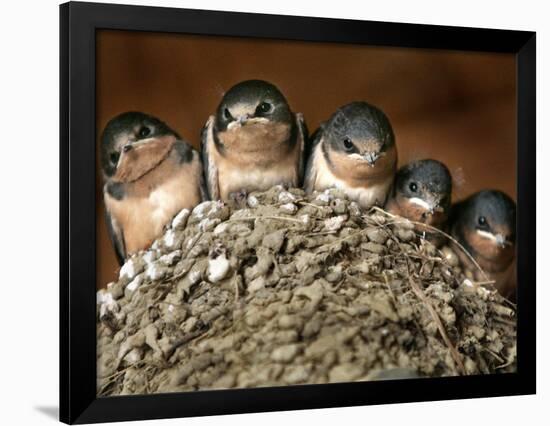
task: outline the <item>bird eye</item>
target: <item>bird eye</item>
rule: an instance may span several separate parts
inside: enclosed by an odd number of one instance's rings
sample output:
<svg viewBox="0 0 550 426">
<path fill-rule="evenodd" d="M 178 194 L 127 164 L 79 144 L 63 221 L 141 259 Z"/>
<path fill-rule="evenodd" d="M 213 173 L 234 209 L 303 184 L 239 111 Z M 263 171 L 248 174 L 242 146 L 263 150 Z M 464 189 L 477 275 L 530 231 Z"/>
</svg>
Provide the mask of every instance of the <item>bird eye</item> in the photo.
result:
<svg viewBox="0 0 550 426">
<path fill-rule="evenodd" d="M 487 220 L 486 220 L 485 216 L 479 216 L 478 220 L 478 224 L 481 226 L 485 226 L 487 224 Z"/>
<path fill-rule="evenodd" d="M 115 164 L 115 166 L 118 162 L 120 155 L 121 154 L 117 151 L 115 151 L 110 154 L 110 159 L 111 163 Z"/>
<path fill-rule="evenodd" d="M 354 149 L 354 145 L 352 141 L 349 137 L 345 137 L 343 140 L 343 142 L 344 146 L 347 151 L 351 151 Z"/>
<path fill-rule="evenodd" d="M 232 116 L 228 108 L 225 108 L 223 114 L 225 119 L 228 120 L 232 119 Z"/>
<path fill-rule="evenodd" d="M 416 192 L 418 190 L 418 186 L 416 182 L 412 182 L 409 184 L 409 188 L 412 192 Z"/>
<path fill-rule="evenodd" d="M 145 138 L 150 135 L 151 131 L 149 127 L 146 126 L 142 126 L 139 130 L 138 134 L 140 138 Z"/>
<path fill-rule="evenodd" d="M 269 112 L 272 110 L 272 106 L 270 103 L 266 102 L 263 102 L 259 104 L 256 110 L 256 113 L 259 114 L 264 114 Z"/>
</svg>

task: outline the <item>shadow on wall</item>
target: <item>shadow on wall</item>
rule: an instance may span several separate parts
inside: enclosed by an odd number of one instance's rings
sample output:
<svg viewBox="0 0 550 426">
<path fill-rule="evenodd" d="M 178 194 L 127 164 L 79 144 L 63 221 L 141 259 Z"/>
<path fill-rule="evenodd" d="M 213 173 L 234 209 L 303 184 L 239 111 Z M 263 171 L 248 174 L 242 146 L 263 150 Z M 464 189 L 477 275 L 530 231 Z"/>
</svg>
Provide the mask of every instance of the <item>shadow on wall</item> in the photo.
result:
<svg viewBox="0 0 550 426">
<path fill-rule="evenodd" d="M 365 100 L 383 109 L 391 120 L 397 140 L 400 164 L 423 158 L 435 158 L 447 164 L 455 181 L 454 199 L 461 199 L 480 189 L 497 188 L 516 198 L 516 142 L 515 55 L 501 54 L 373 47 L 349 45 L 114 31 L 99 31 L 97 38 L 97 112 L 97 140 L 108 119 L 124 111 L 139 110 L 159 117 L 197 148 L 200 131 L 209 115 L 213 113 L 224 92 L 237 82 L 254 78 L 267 80 L 277 85 L 286 96 L 293 110 L 304 114 L 311 133 L 338 107 L 353 100 Z M 104 223 L 100 172 L 97 176 L 97 230 L 98 288 L 117 278 L 118 267 Z"/>
</svg>

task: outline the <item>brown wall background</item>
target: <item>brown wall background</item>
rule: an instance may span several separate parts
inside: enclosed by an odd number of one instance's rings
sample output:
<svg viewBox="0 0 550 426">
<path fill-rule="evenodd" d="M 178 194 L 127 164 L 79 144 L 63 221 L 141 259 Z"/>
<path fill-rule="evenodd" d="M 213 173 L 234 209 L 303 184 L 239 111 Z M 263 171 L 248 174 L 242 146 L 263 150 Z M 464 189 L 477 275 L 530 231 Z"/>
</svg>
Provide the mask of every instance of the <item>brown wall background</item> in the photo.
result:
<svg viewBox="0 0 550 426">
<path fill-rule="evenodd" d="M 109 119 L 123 111 L 138 110 L 160 117 L 186 140 L 198 148 L 200 129 L 215 109 L 224 92 L 237 82 L 254 78 L 267 80 L 277 85 L 286 96 L 293 110 L 304 113 L 310 133 L 339 106 L 354 100 L 365 100 L 378 106 L 389 116 L 396 135 L 400 164 L 427 157 L 445 162 L 455 178 L 454 199 L 460 199 L 481 188 L 497 188 L 516 198 L 516 177 L 515 56 L 506 54 L 458 52 L 286 41 L 113 31 L 100 31 L 97 35 L 96 105 L 97 139 Z M 101 189 L 101 175 L 97 173 L 97 248 L 98 288 L 117 278 L 118 268 L 104 222 Z"/>
</svg>

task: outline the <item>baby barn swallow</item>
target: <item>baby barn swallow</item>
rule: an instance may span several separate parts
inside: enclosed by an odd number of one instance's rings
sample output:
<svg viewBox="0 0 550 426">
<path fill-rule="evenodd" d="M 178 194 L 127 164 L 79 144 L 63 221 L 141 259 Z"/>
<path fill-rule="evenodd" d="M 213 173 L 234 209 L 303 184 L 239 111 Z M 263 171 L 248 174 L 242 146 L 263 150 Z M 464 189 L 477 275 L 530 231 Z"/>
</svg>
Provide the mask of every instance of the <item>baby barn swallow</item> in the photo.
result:
<svg viewBox="0 0 550 426">
<path fill-rule="evenodd" d="M 441 162 L 430 159 L 426 159 L 407 164 L 399 169 L 395 177 L 392 193 L 387 202 L 385 208 L 389 212 L 404 217 L 412 221 L 423 223 L 441 229 L 446 225 L 451 205 L 452 177 L 447 167 Z M 425 227 L 417 226 L 418 231 L 425 233 L 426 238 L 438 246 L 442 245 L 445 240 L 445 236 Z"/>
<path fill-rule="evenodd" d="M 338 109 L 327 122 L 323 123 L 314 135 L 305 177 L 305 188 L 307 192 L 335 187 L 344 191 L 350 199 L 357 201 L 360 206 L 368 208 L 374 205 L 384 205 L 394 177 L 397 161 L 397 153 L 393 131 L 389 120 L 381 110 L 365 102 L 353 102 Z"/>
<path fill-rule="evenodd" d="M 462 202 L 453 206 L 451 216 L 451 234 L 472 256 L 484 271 L 489 279 L 495 281 L 495 286 L 503 296 L 508 297 L 513 291 L 514 281 L 510 274 L 512 270 L 515 257 L 516 223 L 516 206 L 513 200 L 502 192 L 495 190 L 485 190 L 474 194 Z M 465 268 L 474 271 L 476 280 L 483 280 L 483 276 L 461 250 L 457 249 L 456 251 Z"/>
<path fill-rule="evenodd" d="M 257 80 L 250 80 L 236 84 L 225 94 L 214 115 L 210 116 L 202 132 L 201 145 L 207 187 L 210 198 L 227 200 L 231 194 L 267 189 L 278 184 L 297 186 L 301 184 L 303 169 L 303 158 L 304 143 L 307 133 L 302 115 L 291 111 L 287 101 L 278 88 L 268 82 Z"/>
<path fill-rule="evenodd" d="M 202 177 L 202 167 L 199 153 L 179 138 L 178 134 L 157 118 L 140 112 L 127 112 L 114 117 L 106 126 L 101 137 L 101 160 L 104 182 L 104 197 L 107 226 L 120 264 L 130 255 L 146 248 L 161 234 L 165 225 L 180 211 L 184 208 L 190 209 L 201 202 L 204 191 L 201 187 Z"/>
</svg>

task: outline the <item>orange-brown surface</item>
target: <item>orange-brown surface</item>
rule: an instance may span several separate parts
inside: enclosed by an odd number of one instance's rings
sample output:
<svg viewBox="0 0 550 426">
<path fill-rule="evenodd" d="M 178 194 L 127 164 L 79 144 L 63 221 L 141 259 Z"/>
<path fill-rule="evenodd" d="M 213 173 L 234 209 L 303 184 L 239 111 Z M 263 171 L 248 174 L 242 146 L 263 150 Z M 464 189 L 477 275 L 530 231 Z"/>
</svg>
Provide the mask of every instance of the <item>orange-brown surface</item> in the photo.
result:
<svg viewBox="0 0 550 426">
<path fill-rule="evenodd" d="M 386 112 L 392 122 L 397 142 L 400 164 L 416 159 L 430 157 L 445 162 L 455 178 L 454 199 L 462 198 L 481 188 L 498 188 L 516 198 L 516 177 L 515 56 L 503 54 L 459 52 L 281 41 L 113 31 L 100 31 L 97 35 L 97 140 L 107 121 L 115 115 L 128 110 L 139 110 L 159 117 L 198 148 L 200 128 L 216 107 L 224 92 L 237 82 L 252 78 L 265 79 L 277 85 L 286 96 L 293 110 L 304 113 L 309 129 L 313 130 L 339 106 L 354 100 L 365 100 L 378 106 Z M 101 190 L 101 175 L 97 173 L 97 216 L 98 286 L 103 286 L 117 276 L 118 266 L 105 228 Z"/>
</svg>

